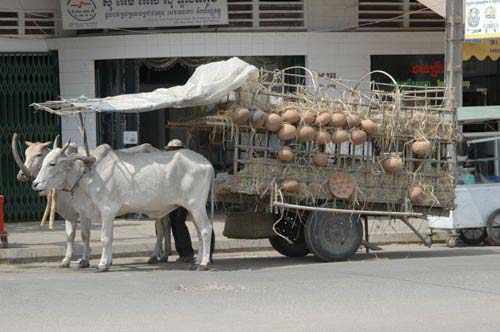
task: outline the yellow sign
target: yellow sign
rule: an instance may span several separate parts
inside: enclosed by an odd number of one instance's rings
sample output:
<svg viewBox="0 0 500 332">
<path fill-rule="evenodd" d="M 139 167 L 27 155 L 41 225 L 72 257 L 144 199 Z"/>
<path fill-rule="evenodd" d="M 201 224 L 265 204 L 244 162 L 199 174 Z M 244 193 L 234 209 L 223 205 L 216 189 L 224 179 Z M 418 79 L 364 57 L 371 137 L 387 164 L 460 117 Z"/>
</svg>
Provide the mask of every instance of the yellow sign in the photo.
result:
<svg viewBox="0 0 500 332">
<path fill-rule="evenodd" d="M 477 59 L 481 61 L 488 57 L 492 60 L 498 60 L 500 57 L 500 39 L 484 39 L 478 43 L 471 43 L 463 42 L 463 59 L 464 61 L 468 60 L 472 57 L 476 57 Z"/>
</svg>

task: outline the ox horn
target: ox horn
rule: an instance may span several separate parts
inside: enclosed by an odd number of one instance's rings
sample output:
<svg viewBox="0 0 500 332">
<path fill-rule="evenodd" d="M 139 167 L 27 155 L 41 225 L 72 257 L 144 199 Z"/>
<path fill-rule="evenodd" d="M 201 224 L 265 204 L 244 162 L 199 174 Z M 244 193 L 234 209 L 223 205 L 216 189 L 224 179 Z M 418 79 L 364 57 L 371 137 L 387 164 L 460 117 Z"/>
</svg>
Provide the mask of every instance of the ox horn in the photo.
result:
<svg viewBox="0 0 500 332">
<path fill-rule="evenodd" d="M 58 148 L 60 145 L 60 135 L 57 135 L 55 138 L 53 145 L 53 149 Z"/>
<path fill-rule="evenodd" d="M 20 157 L 17 148 L 17 140 L 18 134 L 14 133 L 12 140 L 12 144 L 11 144 L 13 156 L 16 163 L 20 169 L 27 177 L 32 178 L 32 176 L 30 172 L 26 166 L 25 166 Z"/>
<path fill-rule="evenodd" d="M 64 154 L 68 148 L 71 142 L 71 140 L 70 138 L 64 147 L 61 152 L 61 154 Z"/>
</svg>

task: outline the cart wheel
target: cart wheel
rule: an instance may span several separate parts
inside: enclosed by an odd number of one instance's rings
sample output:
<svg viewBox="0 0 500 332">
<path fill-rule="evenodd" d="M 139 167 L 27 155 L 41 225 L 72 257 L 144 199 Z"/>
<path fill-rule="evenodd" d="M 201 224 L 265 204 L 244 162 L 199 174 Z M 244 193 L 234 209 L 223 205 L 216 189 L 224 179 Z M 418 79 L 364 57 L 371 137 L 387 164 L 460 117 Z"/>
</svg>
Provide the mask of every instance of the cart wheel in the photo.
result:
<svg viewBox="0 0 500 332">
<path fill-rule="evenodd" d="M 486 230 L 487 228 L 488 239 L 491 244 L 498 245 L 500 245 L 500 209 L 497 209 L 488 217 Z"/>
<path fill-rule="evenodd" d="M 311 214 L 307 221 L 305 232 L 305 239 L 308 247 L 317 257 L 324 261 L 333 261 L 346 260 L 353 256 L 359 248 L 362 240 L 363 230 L 359 215 L 335 214 L 318 211 Z"/>
<path fill-rule="evenodd" d="M 483 242 L 487 237 L 487 233 L 486 228 L 467 228 L 463 229 L 459 229 L 459 238 L 464 242 L 467 244 L 472 245 L 477 245 Z"/>
<path fill-rule="evenodd" d="M 270 243 L 275 250 L 281 254 L 288 257 L 303 257 L 309 254 L 310 252 L 307 246 L 303 237 L 297 241 L 293 243 L 288 243 L 286 240 L 279 236 L 274 236 L 269 239 Z"/>
</svg>

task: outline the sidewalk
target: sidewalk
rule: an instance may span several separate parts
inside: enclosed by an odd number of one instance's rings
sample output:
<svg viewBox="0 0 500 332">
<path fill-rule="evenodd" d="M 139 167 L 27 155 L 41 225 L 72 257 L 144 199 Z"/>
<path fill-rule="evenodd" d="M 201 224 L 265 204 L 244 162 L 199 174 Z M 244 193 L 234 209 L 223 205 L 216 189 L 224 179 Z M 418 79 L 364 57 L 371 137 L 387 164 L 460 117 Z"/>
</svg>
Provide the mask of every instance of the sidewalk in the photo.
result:
<svg viewBox="0 0 500 332">
<path fill-rule="evenodd" d="M 0 263 L 17 263 L 51 261 L 61 261 L 65 254 L 66 240 L 64 221 L 56 221 L 55 230 L 49 230 L 48 226 L 40 227 L 38 222 L 10 223 L 6 225 L 9 236 L 9 248 L 0 250 Z M 144 220 L 116 219 L 114 226 L 113 257 L 138 257 L 142 256 L 149 257 L 153 250 L 155 242 L 154 220 Z M 379 243 L 419 243 L 418 238 L 401 222 L 378 220 L 380 221 L 370 221 L 370 242 Z M 224 224 L 224 215 L 219 213 L 215 215 L 214 228 L 216 238 L 215 247 L 215 252 L 229 252 L 268 250 L 272 248 L 267 239 L 259 240 L 248 240 L 228 239 L 222 235 Z M 93 224 L 91 228 L 91 238 L 90 242 L 92 258 L 100 258 L 101 248 L 100 240 L 101 228 L 99 224 Z M 75 240 L 74 260 L 78 259 L 82 252 L 80 229 L 78 224 Z M 187 223 L 191 235 L 194 249 L 198 249 L 198 240 L 192 222 Z M 425 233 L 427 227 L 425 221 L 414 221 L 413 225 L 421 232 Z M 435 241 L 444 240 L 447 236 L 443 233 L 435 237 Z M 173 243 L 172 250 L 176 250 Z"/>
<path fill-rule="evenodd" d="M 64 221 L 56 221 L 55 230 L 49 230 L 48 226 L 40 227 L 38 222 L 10 223 L 6 225 L 9 244 L 8 249 L 0 249 L 0 263 L 21 263 L 39 261 L 59 261 L 64 257 L 66 248 L 66 239 Z M 156 239 L 155 235 L 154 220 L 132 220 L 116 219 L 114 225 L 113 257 L 149 257 L 153 250 Z M 271 249 L 268 239 L 258 240 L 241 240 L 225 238 L 222 234 L 224 226 L 224 215 L 216 215 L 214 222 L 214 228 L 216 240 L 215 245 L 215 252 L 247 251 L 266 250 Z M 101 229 L 100 224 L 93 224 L 91 228 L 91 236 L 90 243 L 92 259 L 100 257 L 101 249 L 100 237 Z M 78 224 L 75 240 L 73 260 L 78 259 L 83 250 L 80 234 L 80 227 Z M 187 225 L 190 231 L 195 251 L 198 247 L 198 241 L 193 224 L 188 221 Z M 172 241 L 172 251 L 176 250 Z"/>
</svg>

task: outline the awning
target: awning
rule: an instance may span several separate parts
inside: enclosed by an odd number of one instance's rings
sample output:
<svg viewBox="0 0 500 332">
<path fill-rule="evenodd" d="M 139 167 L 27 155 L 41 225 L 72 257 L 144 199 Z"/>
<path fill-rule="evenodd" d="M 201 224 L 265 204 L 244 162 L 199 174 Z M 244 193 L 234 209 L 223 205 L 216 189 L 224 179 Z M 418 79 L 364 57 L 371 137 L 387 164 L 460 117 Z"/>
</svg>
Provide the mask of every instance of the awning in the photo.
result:
<svg viewBox="0 0 500 332">
<path fill-rule="evenodd" d="M 444 17 L 446 16 L 446 0 L 417 0 L 441 16 Z"/>
<path fill-rule="evenodd" d="M 498 60 L 500 57 L 500 39 L 484 39 L 479 42 L 463 42 L 463 60 L 466 61 L 475 56 L 478 60 L 483 61 L 487 56 L 492 60 Z"/>
<path fill-rule="evenodd" d="M 481 106 L 463 107 L 459 107 L 457 116 L 460 123 L 479 123 L 483 122 L 496 120 L 500 120 L 500 105 L 495 106 Z"/>
</svg>

